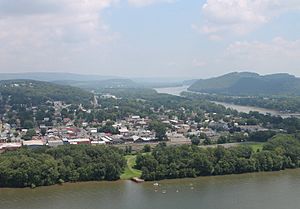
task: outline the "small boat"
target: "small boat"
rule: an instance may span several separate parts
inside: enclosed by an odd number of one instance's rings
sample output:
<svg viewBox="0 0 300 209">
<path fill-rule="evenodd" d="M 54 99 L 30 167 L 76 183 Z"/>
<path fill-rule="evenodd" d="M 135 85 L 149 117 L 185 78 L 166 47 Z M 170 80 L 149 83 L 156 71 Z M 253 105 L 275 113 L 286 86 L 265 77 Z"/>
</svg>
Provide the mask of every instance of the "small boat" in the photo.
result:
<svg viewBox="0 0 300 209">
<path fill-rule="evenodd" d="M 145 180 L 135 177 L 134 176 L 131 180 L 136 183 L 143 183 L 144 181 Z"/>
<path fill-rule="evenodd" d="M 153 186 L 159 186 L 159 183 L 154 183 Z"/>
</svg>

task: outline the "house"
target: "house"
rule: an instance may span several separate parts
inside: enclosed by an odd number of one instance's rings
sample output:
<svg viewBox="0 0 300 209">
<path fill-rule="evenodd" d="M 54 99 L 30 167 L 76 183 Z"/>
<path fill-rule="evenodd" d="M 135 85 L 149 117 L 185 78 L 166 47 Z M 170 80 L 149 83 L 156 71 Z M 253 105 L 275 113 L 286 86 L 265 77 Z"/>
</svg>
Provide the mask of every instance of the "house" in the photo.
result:
<svg viewBox="0 0 300 209">
<path fill-rule="evenodd" d="M 171 142 L 176 143 L 190 143 L 191 141 L 191 140 L 187 138 L 182 134 L 176 133 L 177 132 L 173 132 L 171 133 L 167 133 L 168 140 Z"/>
<path fill-rule="evenodd" d="M 25 146 L 26 146 L 30 148 L 34 148 L 43 147 L 45 145 L 44 141 L 40 140 L 31 140 L 27 141 L 24 141 L 22 142 L 24 147 Z"/>
<path fill-rule="evenodd" d="M 103 96 L 102 94 L 100 98 L 105 99 L 117 99 L 117 97 L 113 95 L 109 94 L 104 94 Z"/>
<path fill-rule="evenodd" d="M 90 139 L 84 138 L 79 138 L 77 139 L 69 139 L 68 142 L 70 144 L 76 145 L 83 144 L 91 144 Z"/>
<path fill-rule="evenodd" d="M 21 129 L 21 131 L 24 135 L 25 134 L 28 132 L 28 129 Z"/>
<path fill-rule="evenodd" d="M 52 136 L 48 136 L 47 144 L 45 144 L 51 147 L 56 147 L 62 145 L 64 145 L 63 141 L 57 136 L 51 135 Z"/>
<path fill-rule="evenodd" d="M 113 139 L 111 137 L 107 136 L 103 136 L 99 138 L 106 143 L 110 144 L 111 142 L 112 144 Z"/>
<path fill-rule="evenodd" d="M 180 124 L 182 125 L 178 125 L 178 127 L 177 132 L 183 134 L 185 134 L 189 131 L 190 127 L 189 125 L 185 124 Z"/>
<path fill-rule="evenodd" d="M 121 127 L 119 130 L 120 134 L 123 135 L 127 135 L 129 131 L 128 131 L 127 127 Z"/>
<path fill-rule="evenodd" d="M 176 120 L 170 120 L 170 122 L 173 126 L 174 125 L 178 124 L 178 121 Z"/>
<path fill-rule="evenodd" d="M 14 151 L 22 147 L 22 144 L 20 143 L 3 143 L 5 144 L 0 144 L 0 153 L 2 153 L 6 151 Z"/>
<path fill-rule="evenodd" d="M 59 146 L 64 145 L 63 141 L 61 140 L 51 140 L 47 142 L 47 145 L 51 147 L 55 147 Z"/>
<path fill-rule="evenodd" d="M 103 141 L 91 141 L 91 145 L 104 145 L 107 144 Z"/>
<path fill-rule="evenodd" d="M 134 143 L 148 143 L 155 140 L 155 138 L 151 137 L 137 137 L 139 138 L 134 138 Z"/>
<path fill-rule="evenodd" d="M 221 131 L 219 130 L 228 131 L 229 129 L 229 128 L 227 124 L 228 123 L 223 122 L 219 122 L 211 121 L 208 126 L 210 128 L 214 130 L 216 130 Z"/>
<path fill-rule="evenodd" d="M 69 118 L 64 118 L 63 121 L 64 124 L 66 124 L 70 122 L 72 120 Z"/>
<path fill-rule="evenodd" d="M 90 128 L 89 130 L 91 134 L 93 134 L 97 133 L 97 128 Z"/>
<path fill-rule="evenodd" d="M 140 116 L 132 116 L 131 119 L 135 120 L 139 120 L 140 118 Z"/>
</svg>

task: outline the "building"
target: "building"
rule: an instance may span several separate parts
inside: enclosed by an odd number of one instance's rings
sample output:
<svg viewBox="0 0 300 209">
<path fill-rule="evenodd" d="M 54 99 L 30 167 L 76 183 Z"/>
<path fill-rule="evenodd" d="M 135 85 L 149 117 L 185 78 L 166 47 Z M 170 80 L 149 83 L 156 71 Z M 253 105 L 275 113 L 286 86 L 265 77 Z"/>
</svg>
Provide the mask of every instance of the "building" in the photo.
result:
<svg viewBox="0 0 300 209">
<path fill-rule="evenodd" d="M 25 146 L 26 146 L 30 148 L 36 148 L 40 147 L 45 146 L 45 142 L 41 140 L 31 140 L 27 141 L 24 141 L 22 142 L 24 147 Z"/>
<path fill-rule="evenodd" d="M 6 151 L 14 151 L 22 147 L 22 143 L 3 143 L 5 144 L 0 144 L 0 153 L 2 153 Z"/>
<path fill-rule="evenodd" d="M 91 144 L 91 143 L 90 139 L 84 138 L 81 138 L 77 139 L 68 139 L 68 143 L 71 144 L 75 145 L 84 144 Z"/>
</svg>

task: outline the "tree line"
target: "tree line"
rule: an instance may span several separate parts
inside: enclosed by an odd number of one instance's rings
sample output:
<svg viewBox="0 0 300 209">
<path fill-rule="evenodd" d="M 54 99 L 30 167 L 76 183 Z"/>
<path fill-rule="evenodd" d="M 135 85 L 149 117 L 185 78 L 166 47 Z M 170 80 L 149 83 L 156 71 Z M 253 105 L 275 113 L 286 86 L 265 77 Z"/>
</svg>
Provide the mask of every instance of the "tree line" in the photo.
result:
<svg viewBox="0 0 300 209">
<path fill-rule="evenodd" d="M 167 146 L 164 144 L 160 144 L 153 150 L 151 154 L 142 155 L 138 155 L 136 168 L 142 170 L 142 178 L 146 180 L 155 180 L 179 178 L 216 175 L 235 174 L 266 171 L 276 171 L 283 170 L 287 168 L 298 168 L 300 165 L 300 141 L 293 136 L 289 135 L 277 135 L 267 142 L 264 146 L 262 151 L 254 152 L 250 146 L 242 146 L 227 148 L 220 146 L 216 148 L 208 148 L 206 149 L 195 146 L 184 145 L 180 146 Z"/>
<path fill-rule="evenodd" d="M 31 187 L 52 185 L 57 183 L 70 182 L 85 181 L 118 180 L 124 169 L 126 162 L 124 158 L 124 152 L 117 148 L 105 146 L 71 145 L 67 145 L 54 148 L 26 149 L 25 148 L 14 152 L 8 152 L 0 155 L 0 187 Z"/>
</svg>

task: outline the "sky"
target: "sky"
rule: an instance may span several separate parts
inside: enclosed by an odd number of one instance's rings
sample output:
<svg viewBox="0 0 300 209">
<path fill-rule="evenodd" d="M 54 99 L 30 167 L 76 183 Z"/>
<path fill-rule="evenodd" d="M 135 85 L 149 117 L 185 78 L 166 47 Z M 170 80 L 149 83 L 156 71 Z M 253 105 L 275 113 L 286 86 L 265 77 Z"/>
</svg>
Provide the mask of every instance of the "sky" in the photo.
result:
<svg viewBox="0 0 300 209">
<path fill-rule="evenodd" d="M 205 78 L 219 75 L 235 71 L 248 71 L 266 74 L 286 72 L 300 77 L 300 0 L 294 0 L 0 0 L 0 73 L 39 72 L 63 72 L 130 77 L 167 77 L 190 78 Z"/>
</svg>

